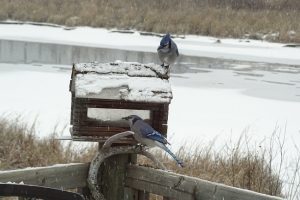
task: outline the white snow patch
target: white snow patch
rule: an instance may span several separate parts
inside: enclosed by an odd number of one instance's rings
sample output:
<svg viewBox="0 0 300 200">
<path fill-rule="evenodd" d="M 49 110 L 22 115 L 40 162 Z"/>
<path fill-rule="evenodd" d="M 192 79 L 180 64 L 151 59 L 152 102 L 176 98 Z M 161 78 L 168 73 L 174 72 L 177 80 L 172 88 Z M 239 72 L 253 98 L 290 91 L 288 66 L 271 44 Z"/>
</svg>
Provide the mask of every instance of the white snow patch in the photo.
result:
<svg viewBox="0 0 300 200">
<path fill-rule="evenodd" d="M 298 68 L 293 67 L 289 67 L 283 66 L 285 67 L 278 67 L 274 69 L 274 71 L 283 72 L 296 73 L 300 73 L 300 69 Z"/>
<path fill-rule="evenodd" d="M 243 70 L 249 69 L 253 68 L 249 65 L 243 64 L 236 64 L 232 67 L 231 68 L 231 69 L 238 70 Z"/>
<path fill-rule="evenodd" d="M 160 67 L 162 66 L 153 63 L 145 64 L 143 64 L 135 62 L 129 62 L 115 61 L 117 62 L 109 63 L 101 63 L 101 64 L 97 62 L 85 63 L 81 63 L 75 64 L 75 70 L 81 72 L 96 72 L 102 74 L 114 74 L 112 73 L 121 74 L 127 74 L 128 76 L 153 77 L 162 76 L 166 77 L 168 72 L 166 67 Z"/>
<path fill-rule="evenodd" d="M 158 78 L 150 77 L 130 77 L 127 75 L 121 74 L 107 75 L 103 75 L 95 73 L 90 73 L 86 74 L 77 74 L 75 81 L 75 93 L 76 97 L 89 98 L 121 99 L 124 100 L 136 101 L 149 102 L 159 102 L 166 103 L 171 101 L 172 97 L 171 85 L 167 80 Z M 110 95 L 106 92 L 102 93 L 104 89 L 110 90 Z M 113 93 L 117 93 L 114 96 Z"/>
<path fill-rule="evenodd" d="M 144 64 L 118 61 L 113 63 L 99 63 L 95 62 L 91 63 L 83 63 L 75 64 L 75 70 L 77 73 L 75 76 L 75 88 L 71 90 L 75 92 L 75 97 L 88 98 L 113 99 L 146 102 L 154 102 L 167 103 L 171 101 L 172 97 L 172 93 L 170 84 L 168 80 L 162 77 L 167 77 L 167 69 L 159 65 L 151 64 Z"/>
</svg>

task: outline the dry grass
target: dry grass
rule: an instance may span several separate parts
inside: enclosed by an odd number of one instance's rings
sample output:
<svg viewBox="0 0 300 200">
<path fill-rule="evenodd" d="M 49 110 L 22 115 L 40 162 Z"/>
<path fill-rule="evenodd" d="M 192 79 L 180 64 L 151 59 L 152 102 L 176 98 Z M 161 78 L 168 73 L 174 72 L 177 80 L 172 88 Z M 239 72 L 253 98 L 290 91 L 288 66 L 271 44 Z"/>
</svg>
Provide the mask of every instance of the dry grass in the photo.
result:
<svg viewBox="0 0 300 200">
<path fill-rule="evenodd" d="M 95 153 L 95 148 L 88 148 L 82 149 L 76 148 L 70 143 L 64 143 L 56 139 L 56 134 L 54 133 L 48 137 L 41 139 L 38 138 L 35 132 L 34 125 L 29 126 L 21 122 L 20 117 L 13 120 L 8 120 L 0 117 L 0 170 L 9 169 L 23 168 L 28 167 L 45 166 L 59 163 L 82 162 L 86 162 L 90 161 Z"/>
<path fill-rule="evenodd" d="M 198 146 L 192 150 L 185 145 L 178 150 L 177 156 L 183 159 L 186 166 L 185 168 L 179 168 L 174 161 L 165 153 L 157 149 L 153 153 L 165 164 L 168 169 L 178 173 L 228 185 L 246 189 L 270 195 L 284 197 L 290 200 L 300 200 L 300 153 L 299 149 L 295 148 L 294 155 L 286 155 L 285 142 L 285 130 L 281 130 L 276 128 L 271 137 L 262 141 L 257 143 L 247 136 L 247 134 L 243 134 L 236 143 L 225 140 L 224 148 L 218 148 L 214 147 L 215 141 L 209 144 Z M 139 162 L 144 165 L 151 165 L 148 159 L 139 156 Z M 150 200 L 162 200 L 162 196 L 152 195 Z"/>
<path fill-rule="evenodd" d="M 197 34 L 221 37 L 248 37 L 256 39 L 265 39 L 274 41 L 291 42 L 300 42 L 300 4 L 298 0 L 239 0 L 235 1 L 229 0 L 212 0 L 208 1 L 200 0 L 154 0 L 150 1 L 142 0 L 112 0 L 108 1 L 104 0 L 70 0 L 66 1 L 56 0 L 34 0 L 30 1 L 20 0 L 1 0 L 0 15 L 0 20 L 12 19 L 17 20 L 41 22 L 47 22 L 71 26 L 87 26 L 113 28 L 128 29 L 134 29 L 153 32 L 169 32 L 179 34 Z"/>
<path fill-rule="evenodd" d="M 181 148 L 177 153 L 178 157 L 183 158 L 186 168 L 179 168 L 174 161 L 167 155 L 161 151 L 155 151 L 156 156 L 162 161 L 163 161 L 167 168 L 177 173 L 183 174 L 207 180 L 254 191 L 275 196 L 283 196 L 283 183 L 280 176 L 282 174 L 276 173 L 273 169 L 274 160 L 269 158 L 273 156 L 270 150 L 262 147 L 257 151 L 253 151 L 241 148 L 249 141 L 243 141 L 241 137 L 238 143 L 230 146 L 226 145 L 220 150 L 216 151 L 212 143 L 202 147 L 198 146 L 191 152 L 184 147 Z M 143 157 L 139 157 L 139 163 L 148 165 L 151 164 L 148 160 Z"/>
</svg>

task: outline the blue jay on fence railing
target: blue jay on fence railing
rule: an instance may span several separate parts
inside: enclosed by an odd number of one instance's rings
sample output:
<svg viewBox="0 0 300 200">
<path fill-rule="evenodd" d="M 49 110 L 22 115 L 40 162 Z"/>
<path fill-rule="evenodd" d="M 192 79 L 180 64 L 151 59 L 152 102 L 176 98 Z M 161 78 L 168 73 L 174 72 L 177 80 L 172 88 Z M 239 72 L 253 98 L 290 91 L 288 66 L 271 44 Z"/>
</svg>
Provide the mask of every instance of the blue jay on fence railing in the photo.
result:
<svg viewBox="0 0 300 200">
<path fill-rule="evenodd" d="M 162 66 L 169 68 L 169 65 L 174 64 L 174 63 L 176 59 L 179 55 L 178 49 L 176 44 L 175 43 L 171 38 L 170 34 L 168 32 L 162 39 L 160 43 L 160 45 L 157 50 L 159 57 L 162 63 L 163 62 Z"/>
<path fill-rule="evenodd" d="M 183 162 L 176 157 L 166 145 L 169 144 L 166 138 L 161 134 L 157 131 L 153 129 L 150 125 L 143 121 L 139 116 L 135 115 L 131 115 L 122 119 L 128 120 L 130 127 L 131 131 L 133 131 L 135 140 L 143 145 L 150 147 L 160 147 L 172 156 L 179 166 L 183 167 Z"/>
</svg>

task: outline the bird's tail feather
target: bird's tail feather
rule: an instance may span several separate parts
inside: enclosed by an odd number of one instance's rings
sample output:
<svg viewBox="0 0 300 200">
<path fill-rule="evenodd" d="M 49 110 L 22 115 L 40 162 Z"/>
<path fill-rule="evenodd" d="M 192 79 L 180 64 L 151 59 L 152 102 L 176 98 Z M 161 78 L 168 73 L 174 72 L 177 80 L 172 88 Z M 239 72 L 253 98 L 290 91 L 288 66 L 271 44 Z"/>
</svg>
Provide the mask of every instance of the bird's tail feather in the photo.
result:
<svg viewBox="0 0 300 200">
<path fill-rule="evenodd" d="M 167 146 L 163 145 L 162 148 L 169 154 L 170 154 L 177 163 L 179 166 L 183 168 L 184 166 L 183 161 L 182 161 L 175 156 L 175 154 L 173 154 L 169 148 Z"/>
</svg>

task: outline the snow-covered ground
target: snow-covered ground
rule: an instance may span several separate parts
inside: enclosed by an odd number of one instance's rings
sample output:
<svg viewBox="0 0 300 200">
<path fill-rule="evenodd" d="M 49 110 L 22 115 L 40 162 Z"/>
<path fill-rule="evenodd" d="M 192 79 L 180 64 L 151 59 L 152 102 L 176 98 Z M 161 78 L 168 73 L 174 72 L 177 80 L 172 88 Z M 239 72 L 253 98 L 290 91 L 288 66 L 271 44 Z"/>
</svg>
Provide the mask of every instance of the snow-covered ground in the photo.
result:
<svg viewBox="0 0 300 200">
<path fill-rule="evenodd" d="M 31 123 L 37 119 L 37 129 L 39 136 L 45 136 L 50 134 L 54 129 L 57 124 L 59 130 L 68 125 L 70 116 L 70 96 L 68 92 L 69 87 L 67 82 L 70 78 L 70 73 L 63 72 L 63 73 L 44 66 L 39 66 L 7 64 L 0 64 L 0 89 L 1 93 L 0 104 L 0 115 L 9 116 L 13 118 L 16 116 L 21 115 L 24 121 Z"/>
<path fill-rule="evenodd" d="M 169 131 L 169 135 L 174 134 L 175 142 L 182 141 L 188 138 L 187 144 L 193 141 L 203 141 L 206 143 L 216 138 L 219 145 L 230 139 L 236 141 L 243 132 L 257 142 L 270 137 L 275 130 L 282 135 L 286 134 L 286 140 L 289 146 L 292 150 L 294 143 L 300 139 L 300 127 L 299 123 L 300 111 L 300 79 L 299 72 L 295 73 L 289 73 L 257 70 L 247 71 L 215 69 L 207 69 L 207 71 L 199 71 L 199 73 L 190 73 L 182 74 L 171 78 L 172 82 L 174 98 L 171 105 L 169 123 L 170 127 Z"/>
<path fill-rule="evenodd" d="M 161 38 L 152 36 L 141 35 L 139 32 L 127 33 L 112 32 L 111 30 L 97 28 L 83 27 L 78 27 L 71 30 L 67 30 L 61 27 L 57 27 L 37 26 L 25 24 L 24 25 L 6 24 L 0 24 L 0 39 L 38 42 L 64 44 L 107 48 L 148 52 L 155 52 Z M 221 43 L 217 42 L 218 38 L 207 37 L 190 35 L 186 35 L 184 39 L 180 38 L 176 38 L 174 39 L 179 48 L 180 54 L 184 55 L 217 58 L 240 60 L 261 62 L 276 63 L 295 65 L 300 65 L 300 48 L 294 48 L 284 47 L 284 44 L 244 39 L 220 39 Z"/>
</svg>

